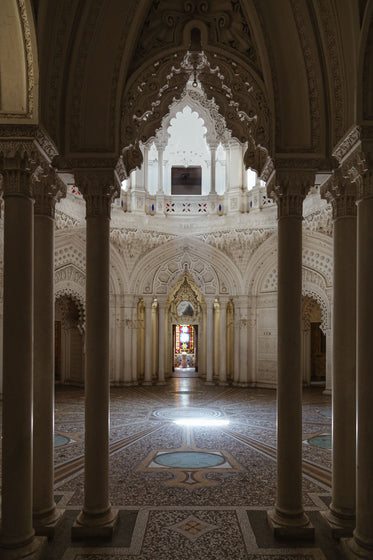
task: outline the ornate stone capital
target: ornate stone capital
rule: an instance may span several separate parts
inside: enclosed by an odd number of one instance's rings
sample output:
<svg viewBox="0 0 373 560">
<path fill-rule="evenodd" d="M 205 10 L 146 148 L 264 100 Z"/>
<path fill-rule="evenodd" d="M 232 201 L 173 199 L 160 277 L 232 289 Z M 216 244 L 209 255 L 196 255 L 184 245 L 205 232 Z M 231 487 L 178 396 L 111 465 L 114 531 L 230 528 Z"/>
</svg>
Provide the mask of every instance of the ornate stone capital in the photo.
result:
<svg viewBox="0 0 373 560">
<path fill-rule="evenodd" d="M 271 198 L 276 201 L 278 208 L 278 219 L 285 217 L 302 217 L 303 201 L 310 187 L 314 184 L 315 172 L 307 170 L 276 170 L 276 180 L 268 195 Z"/>
<path fill-rule="evenodd" d="M 332 205 L 332 214 L 333 220 L 346 217 L 356 216 L 356 185 L 351 181 L 349 177 L 344 175 L 341 167 L 334 171 L 331 177 L 320 189 L 321 198 L 325 199 Z"/>
<path fill-rule="evenodd" d="M 11 196 L 21 196 L 32 197 L 32 188 L 30 178 L 31 173 L 33 168 L 36 155 L 36 148 L 33 139 L 24 139 L 20 140 L 8 139 L 0 141 L 0 172 L 3 176 L 3 193 L 4 197 Z"/>
<path fill-rule="evenodd" d="M 55 219 L 55 204 L 62 198 L 66 196 L 66 186 L 58 176 L 53 168 L 48 165 L 38 166 L 36 173 L 35 171 L 32 177 L 32 181 L 33 193 L 35 201 L 35 206 L 34 211 L 35 215 L 44 215 Z"/>
<path fill-rule="evenodd" d="M 86 202 L 86 217 L 105 216 L 110 219 L 111 209 L 111 205 L 114 199 L 120 195 L 119 189 L 115 182 L 113 169 L 78 169 L 74 171 L 75 181 Z"/>
</svg>

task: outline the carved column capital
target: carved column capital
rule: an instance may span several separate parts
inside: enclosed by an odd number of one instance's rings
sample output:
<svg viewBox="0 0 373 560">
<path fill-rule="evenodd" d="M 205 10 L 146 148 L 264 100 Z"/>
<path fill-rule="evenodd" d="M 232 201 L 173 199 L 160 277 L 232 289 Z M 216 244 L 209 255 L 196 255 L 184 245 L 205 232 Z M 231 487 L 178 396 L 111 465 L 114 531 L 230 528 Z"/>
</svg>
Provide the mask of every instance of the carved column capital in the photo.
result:
<svg viewBox="0 0 373 560">
<path fill-rule="evenodd" d="M 268 196 L 276 201 L 278 209 L 278 219 L 285 217 L 302 217 L 302 212 L 303 202 L 309 189 L 314 183 L 315 175 L 315 171 L 305 170 L 284 169 L 282 170 L 276 170 L 276 181 Z"/>
<path fill-rule="evenodd" d="M 33 194 L 35 201 L 35 206 L 34 211 L 35 215 L 42 215 L 49 216 L 54 219 L 55 215 L 55 204 L 62 198 L 66 196 L 66 186 L 58 176 L 53 168 L 48 165 L 43 165 L 38 167 L 32 176 L 32 182 Z"/>
<path fill-rule="evenodd" d="M 346 217 L 356 216 L 356 186 L 345 171 L 341 167 L 335 170 L 329 180 L 321 187 L 320 192 L 321 197 L 331 203 L 333 220 Z"/>
<path fill-rule="evenodd" d="M 79 169 L 74 171 L 75 181 L 86 202 L 86 217 L 105 216 L 110 219 L 111 209 L 111 205 L 114 199 L 119 196 L 119 189 L 115 184 L 114 173 L 113 169 Z"/>
<path fill-rule="evenodd" d="M 33 139 L 23 139 L 19 141 L 12 139 L 0 140 L 0 172 L 3 177 L 2 186 L 4 198 L 8 196 L 19 196 L 32 197 L 32 187 L 30 177 L 34 164 L 36 149 Z"/>
</svg>

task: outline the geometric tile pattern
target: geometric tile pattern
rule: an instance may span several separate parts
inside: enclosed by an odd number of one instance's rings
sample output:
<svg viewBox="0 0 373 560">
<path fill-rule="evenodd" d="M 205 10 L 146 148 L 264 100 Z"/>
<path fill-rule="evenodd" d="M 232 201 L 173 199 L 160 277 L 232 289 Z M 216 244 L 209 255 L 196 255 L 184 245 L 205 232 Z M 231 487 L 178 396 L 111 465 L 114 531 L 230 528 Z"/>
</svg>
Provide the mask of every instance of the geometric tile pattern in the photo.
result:
<svg viewBox="0 0 373 560">
<path fill-rule="evenodd" d="M 202 521 L 195 516 L 191 515 L 184 520 L 168 527 L 168 529 L 173 530 L 179 533 L 191 541 L 195 541 L 200 537 L 210 531 L 217 529 L 217 526 Z"/>
</svg>

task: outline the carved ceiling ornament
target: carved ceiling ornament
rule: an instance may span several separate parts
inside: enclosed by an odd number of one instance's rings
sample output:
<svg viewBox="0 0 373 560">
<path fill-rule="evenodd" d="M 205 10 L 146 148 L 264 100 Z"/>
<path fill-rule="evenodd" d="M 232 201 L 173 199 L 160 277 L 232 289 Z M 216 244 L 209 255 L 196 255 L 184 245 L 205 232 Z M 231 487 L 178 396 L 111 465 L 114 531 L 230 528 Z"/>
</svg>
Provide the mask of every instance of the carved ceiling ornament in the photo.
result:
<svg viewBox="0 0 373 560">
<path fill-rule="evenodd" d="M 234 56 L 225 56 L 219 45 L 205 44 L 202 51 L 189 52 L 186 46 L 182 49 L 166 54 L 155 61 L 153 56 L 150 63 L 145 63 L 132 75 L 122 99 L 121 145 L 123 150 L 123 164 L 128 174 L 137 167 L 141 166 L 143 158 L 139 146 L 140 141 L 144 143 L 155 137 L 162 126 L 163 119 L 169 112 L 172 105 L 186 95 L 188 81 L 192 76 L 195 83 L 200 83 L 205 98 L 223 115 L 227 128 L 240 143 L 249 143 L 244 158 L 245 167 L 255 168 L 260 176 L 267 163 L 272 146 L 272 126 L 268 103 L 261 80 L 241 59 Z M 199 19 L 194 26 L 202 27 Z"/>
<path fill-rule="evenodd" d="M 175 45 L 179 47 L 185 42 L 185 28 L 193 25 L 195 21 L 202 22 L 205 29 L 204 42 L 213 45 L 219 45 L 241 57 L 254 69 L 257 74 L 261 76 L 261 65 L 253 34 L 250 28 L 250 23 L 244 16 L 239 0 L 162 0 L 152 3 L 142 31 L 134 57 L 132 70 L 139 67 L 150 54 L 160 54 L 164 49 L 171 48 Z"/>
</svg>

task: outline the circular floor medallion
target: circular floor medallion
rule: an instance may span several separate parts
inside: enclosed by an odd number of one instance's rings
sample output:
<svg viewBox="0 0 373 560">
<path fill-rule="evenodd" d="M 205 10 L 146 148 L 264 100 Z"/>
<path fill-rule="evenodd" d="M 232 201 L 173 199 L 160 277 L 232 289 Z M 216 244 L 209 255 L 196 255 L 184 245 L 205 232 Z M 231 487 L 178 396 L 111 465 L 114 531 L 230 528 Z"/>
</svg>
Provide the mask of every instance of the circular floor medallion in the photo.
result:
<svg viewBox="0 0 373 560">
<path fill-rule="evenodd" d="M 191 418 L 200 419 L 215 418 L 219 418 L 223 416 L 222 412 L 219 410 L 210 408 L 190 407 L 168 407 L 170 408 L 165 408 L 154 410 L 153 415 L 154 416 L 161 419 L 172 420 L 176 420 L 182 418 Z"/>
<path fill-rule="evenodd" d="M 218 466 L 224 463 L 225 459 L 222 455 L 207 452 L 189 451 L 185 452 L 182 451 L 178 452 L 163 453 L 155 457 L 154 461 L 160 465 L 172 468 L 185 468 L 190 469 L 209 468 Z"/>
</svg>

